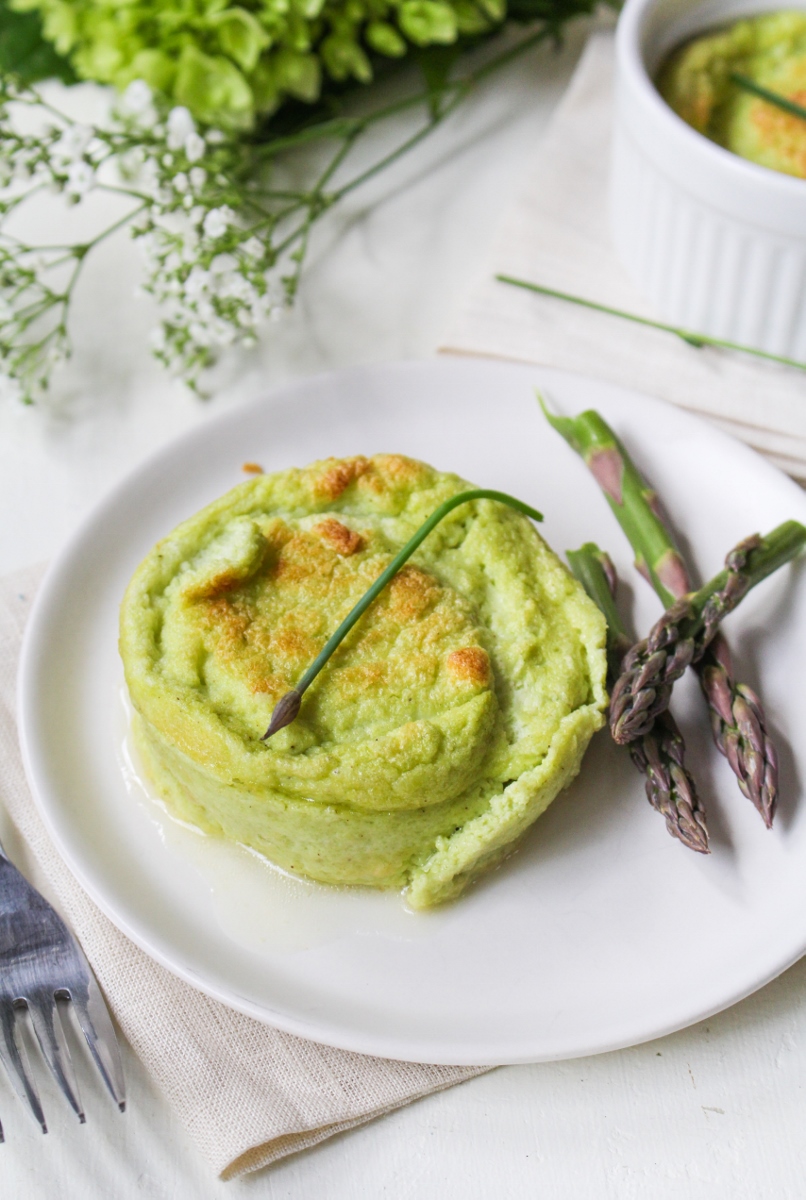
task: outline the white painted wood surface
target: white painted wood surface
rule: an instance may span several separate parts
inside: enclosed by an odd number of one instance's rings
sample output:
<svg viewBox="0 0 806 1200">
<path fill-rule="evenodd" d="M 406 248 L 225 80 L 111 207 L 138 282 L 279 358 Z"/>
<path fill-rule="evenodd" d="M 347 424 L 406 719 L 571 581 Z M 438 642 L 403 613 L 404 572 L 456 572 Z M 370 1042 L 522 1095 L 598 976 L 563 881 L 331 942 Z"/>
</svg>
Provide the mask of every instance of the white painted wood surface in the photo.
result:
<svg viewBox="0 0 806 1200">
<path fill-rule="evenodd" d="M 773 1200 L 802 1200 L 806 1192 L 806 965 L 803 961 L 757 995 L 705 1024 L 645 1046 L 590 1059 L 499 1070 L 324 1144 L 251 1178 L 223 1185 L 213 1177 L 128 1049 L 124 1047 L 131 1104 L 124 1117 L 113 1111 L 88 1071 L 82 1069 L 88 1119 L 80 1128 L 43 1079 L 52 1132 L 44 1140 L 0 1077 L 0 1109 L 8 1141 L 0 1150 L 0 1195 L 5 1200 L 128 1200 L 129 1196 L 179 1200 L 240 1196 L 263 1200 L 460 1200 L 532 1196 L 555 1200 Z M 296 310 L 272 330 L 264 347 L 226 367 L 217 399 L 206 407 L 179 392 L 143 355 L 151 315 L 145 302 L 132 299 L 137 257 L 124 237 L 94 265 L 80 296 L 74 361 L 48 407 L 0 409 L 0 570 L 6 571 L 53 555 L 80 517 L 108 486 L 152 449 L 221 408 L 259 394 L 276 382 L 349 363 L 427 356 L 432 353 L 481 260 L 505 201 L 514 194 L 542 130 L 572 71 L 582 41 L 578 32 L 558 56 L 544 50 L 480 95 L 419 154 L 366 192 L 359 192 L 319 239 Z"/>
</svg>

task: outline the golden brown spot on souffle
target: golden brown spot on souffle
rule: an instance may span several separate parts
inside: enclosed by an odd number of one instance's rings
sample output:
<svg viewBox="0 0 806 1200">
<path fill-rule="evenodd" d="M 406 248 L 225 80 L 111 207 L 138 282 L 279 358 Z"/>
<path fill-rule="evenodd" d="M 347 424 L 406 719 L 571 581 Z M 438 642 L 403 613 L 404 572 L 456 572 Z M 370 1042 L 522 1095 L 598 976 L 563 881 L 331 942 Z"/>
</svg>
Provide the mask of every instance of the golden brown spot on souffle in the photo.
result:
<svg viewBox="0 0 806 1200">
<path fill-rule="evenodd" d="M 423 478 L 425 468 L 420 463 L 401 455 L 387 455 L 381 454 L 368 458 L 361 456 L 345 459 L 329 459 L 323 461 L 324 472 L 314 480 L 313 488 L 316 496 L 334 502 L 355 482 L 362 491 L 378 495 L 416 484 Z"/>
<path fill-rule="evenodd" d="M 370 469 L 362 475 L 358 485 L 361 489 L 379 495 L 402 487 L 413 486 L 423 477 L 423 465 L 402 455 L 375 455 L 370 461 Z"/>
<path fill-rule="evenodd" d="M 408 563 L 391 580 L 387 589 L 389 610 L 394 619 L 402 624 L 416 619 L 422 616 L 439 595 L 439 585 L 433 577 Z"/>
<path fill-rule="evenodd" d="M 314 491 L 319 496 L 329 500 L 337 500 L 350 485 L 370 469 L 370 461 L 361 455 L 353 458 L 343 459 L 329 459 L 324 461 L 325 471 L 314 483 Z"/>
<path fill-rule="evenodd" d="M 490 663 L 486 651 L 480 647 L 464 647 L 449 653 L 446 662 L 449 671 L 461 680 L 486 686 L 490 679 Z"/>
<path fill-rule="evenodd" d="M 364 547 L 364 539 L 360 534 L 347 528 L 341 522 L 329 516 L 314 527 L 314 531 L 334 550 L 340 555 L 346 557 L 352 555 Z"/>
<path fill-rule="evenodd" d="M 214 604 L 238 588 L 243 584 L 243 577 L 236 569 L 225 569 L 194 587 L 187 588 L 185 593 L 187 598 L 192 601 L 205 601 Z"/>
<path fill-rule="evenodd" d="M 775 108 L 766 102 L 759 100 L 752 105 L 751 118 L 765 144 L 770 150 L 777 151 L 797 176 L 806 178 L 806 126 L 802 118 Z M 802 107 L 806 102 L 806 91 L 796 91 L 787 97 Z"/>
</svg>

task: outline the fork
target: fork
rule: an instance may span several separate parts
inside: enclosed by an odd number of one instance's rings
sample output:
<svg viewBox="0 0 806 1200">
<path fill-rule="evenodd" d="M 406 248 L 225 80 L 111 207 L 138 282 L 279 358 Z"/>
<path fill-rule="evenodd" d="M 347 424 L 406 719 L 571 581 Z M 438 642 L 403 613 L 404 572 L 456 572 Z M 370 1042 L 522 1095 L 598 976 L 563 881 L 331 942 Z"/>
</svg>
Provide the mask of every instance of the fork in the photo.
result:
<svg viewBox="0 0 806 1200">
<path fill-rule="evenodd" d="M 92 1057 L 108 1089 L 122 1113 L 125 1109 L 125 1088 L 118 1044 L 108 1011 L 84 953 L 60 916 L 38 891 L 34 889 L 10 861 L 0 843 L 0 1058 L 17 1093 L 28 1105 L 44 1134 L 48 1129 L 23 1040 L 14 1035 L 20 1010 L 27 1008 L 40 1049 L 56 1081 L 82 1124 L 85 1119 L 57 1001 L 70 1000 Z M 5 1138 L 0 1124 L 0 1143 Z"/>
</svg>

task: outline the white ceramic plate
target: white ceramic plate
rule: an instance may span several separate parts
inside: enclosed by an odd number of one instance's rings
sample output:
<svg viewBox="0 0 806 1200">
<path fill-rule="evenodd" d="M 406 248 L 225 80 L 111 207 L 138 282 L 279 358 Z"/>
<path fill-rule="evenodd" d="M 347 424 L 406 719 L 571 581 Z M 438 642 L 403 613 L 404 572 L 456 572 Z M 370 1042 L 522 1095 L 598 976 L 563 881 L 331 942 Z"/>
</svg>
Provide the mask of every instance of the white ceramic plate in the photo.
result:
<svg viewBox="0 0 806 1200">
<path fill-rule="evenodd" d="M 241 464 L 256 459 L 269 471 L 331 455 L 393 451 L 419 457 L 485 486 L 511 491 L 545 512 L 544 535 L 559 552 L 593 538 L 610 550 L 633 590 L 637 623 L 644 630 L 658 614 L 658 603 L 630 567 L 630 552 L 593 479 L 540 414 L 533 395 L 538 384 L 562 412 L 595 406 L 613 423 L 659 490 L 704 578 L 720 567 L 725 551 L 746 534 L 794 517 L 806 522 L 806 495 L 745 447 L 671 406 L 581 377 L 519 365 L 463 360 L 354 369 L 289 385 L 264 401 L 215 418 L 160 453 L 120 485 L 93 514 L 51 569 L 34 608 L 23 654 L 19 702 L 24 756 L 38 806 L 66 862 L 101 909 L 143 949 L 190 983 L 239 1010 L 293 1033 L 357 1051 L 413 1060 L 463 1064 L 534 1061 L 583 1055 L 633 1044 L 685 1026 L 735 1002 L 777 975 L 806 950 L 806 809 L 801 788 L 805 765 L 796 763 L 806 726 L 806 574 L 801 563 L 758 587 L 727 623 L 741 677 L 762 689 L 780 750 L 782 799 L 774 831 L 768 833 L 710 742 L 696 684 L 683 680 L 675 706 L 707 804 L 714 853 L 704 859 L 669 838 L 625 752 L 598 734 L 577 781 L 534 826 L 511 859 L 444 912 L 410 915 L 398 897 L 328 889 L 287 879 L 248 854 L 180 829 L 144 794 L 121 761 L 125 729 L 116 643 L 117 607 L 131 572 L 153 543 L 180 521 L 242 479 Z"/>
</svg>

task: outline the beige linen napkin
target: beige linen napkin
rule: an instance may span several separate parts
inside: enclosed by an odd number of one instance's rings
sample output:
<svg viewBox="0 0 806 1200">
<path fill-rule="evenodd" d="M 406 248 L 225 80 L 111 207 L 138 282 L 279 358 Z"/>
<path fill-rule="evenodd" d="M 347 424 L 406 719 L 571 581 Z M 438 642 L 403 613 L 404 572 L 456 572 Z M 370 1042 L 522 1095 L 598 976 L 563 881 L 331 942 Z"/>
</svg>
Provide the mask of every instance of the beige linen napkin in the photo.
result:
<svg viewBox="0 0 806 1200">
<path fill-rule="evenodd" d="M 523 192 L 505 216 L 486 268 L 441 348 L 448 351 L 481 354 L 523 360 L 585 373 L 643 391 L 709 417 L 722 428 L 753 446 L 799 480 L 806 481 L 806 373 L 720 350 L 691 348 L 673 335 L 644 328 L 614 317 L 586 310 L 557 299 L 539 296 L 496 281 L 496 273 L 508 274 L 644 316 L 656 317 L 632 285 L 611 248 L 607 222 L 607 190 L 612 122 L 614 54 L 612 34 L 598 33 L 591 38 L 570 86 L 536 152 L 534 164 Z"/>
<path fill-rule="evenodd" d="M 0 804 L 10 816 L 58 906 L 79 937 L 120 1029 L 186 1126 L 192 1138 L 222 1178 L 229 1179 L 264 1166 L 424 1096 L 481 1073 L 485 1068 L 419 1065 L 344 1052 L 288 1035 L 227 1008 L 180 981 L 126 939 L 86 896 L 59 857 L 34 806 L 22 769 L 15 718 L 15 679 L 23 629 L 42 570 L 36 569 L 0 579 Z"/>
</svg>

